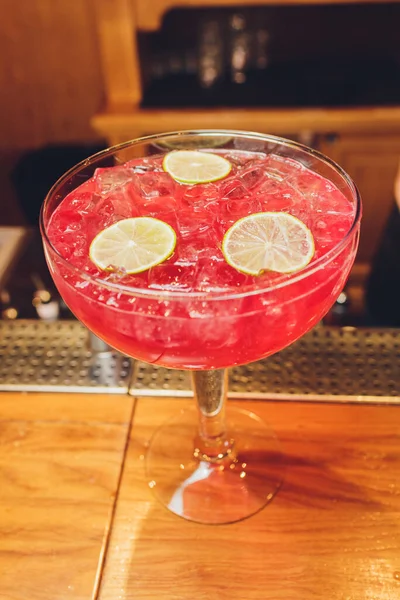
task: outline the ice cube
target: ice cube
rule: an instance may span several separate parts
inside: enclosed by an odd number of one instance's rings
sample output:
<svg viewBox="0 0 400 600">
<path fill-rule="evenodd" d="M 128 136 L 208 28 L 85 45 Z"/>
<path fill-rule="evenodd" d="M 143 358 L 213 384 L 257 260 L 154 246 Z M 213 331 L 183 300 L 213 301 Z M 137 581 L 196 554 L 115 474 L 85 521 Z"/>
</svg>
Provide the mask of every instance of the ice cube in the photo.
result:
<svg viewBox="0 0 400 600">
<path fill-rule="evenodd" d="M 304 195 L 293 186 L 291 184 L 288 180 L 282 181 L 278 181 L 275 179 L 268 176 L 260 186 L 256 189 L 256 195 L 261 203 L 263 211 L 290 212 L 299 217 L 301 216 L 295 212 L 304 209 Z"/>
<path fill-rule="evenodd" d="M 78 230 L 82 227 L 84 222 L 82 215 L 81 215 L 73 210 L 65 210 L 61 213 L 56 210 L 52 218 L 52 235 L 56 238 L 59 234 L 64 235 L 70 233 L 74 234 Z"/>
<path fill-rule="evenodd" d="M 256 161 L 249 164 L 243 169 L 239 172 L 238 177 L 244 186 L 248 190 L 253 190 L 257 188 L 264 180 L 266 176 L 265 169 L 265 163 L 260 164 L 260 162 Z"/>
<path fill-rule="evenodd" d="M 228 201 L 225 205 L 225 213 L 227 217 L 232 218 L 239 218 L 259 212 L 261 209 L 261 204 L 258 198 L 247 198 L 249 199 L 237 200 L 232 200 Z"/>
<path fill-rule="evenodd" d="M 177 214 L 179 232 L 183 238 L 191 237 L 196 237 L 205 233 L 211 228 L 215 219 L 213 213 L 210 213 L 205 210 L 194 212 L 190 209 L 179 211 L 178 216 Z"/>
<path fill-rule="evenodd" d="M 147 173 L 135 173 L 132 179 L 134 193 L 143 200 L 156 197 L 175 196 L 177 192 L 176 190 L 177 186 L 176 182 L 166 173 L 147 172 Z"/>
<path fill-rule="evenodd" d="M 132 169 L 134 173 L 159 172 L 163 172 L 162 164 L 163 156 L 148 156 L 150 157 L 136 158 L 132 159 L 125 163 L 125 167 Z"/>
<path fill-rule="evenodd" d="M 180 190 L 182 204 L 188 205 L 195 212 L 200 212 L 204 210 L 210 211 L 215 206 L 218 199 L 218 187 L 214 184 L 204 184 L 206 185 L 181 186 Z"/>
<path fill-rule="evenodd" d="M 68 236 L 60 235 L 56 237 L 58 238 L 53 238 L 52 241 L 60 255 L 66 260 L 70 260 L 73 257 L 74 249 L 70 242 L 70 237 Z"/>
<path fill-rule="evenodd" d="M 202 347 L 209 347 L 212 354 L 219 348 L 223 348 L 226 357 L 230 347 L 238 343 L 241 336 L 240 319 L 235 318 L 228 308 L 225 302 L 204 302 L 200 301 L 191 301 L 189 305 L 190 325 L 191 338 L 195 340 L 197 338 Z M 229 309 L 240 311 L 239 305 L 242 301 L 230 301 L 229 305 Z"/>
<path fill-rule="evenodd" d="M 260 202 L 262 211 L 279 212 L 290 212 L 294 204 L 293 197 L 288 193 L 280 195 L 281 194 L 266 194 L 260 195 Z"/>
<path fill-rule="evenodd" d="M 114 217 L 114 221 L 132 217 L 139 216 L 139 212 L 127 189 L 122 191 L 119 191 L 102 200 L 96 204 L 96 212 L 99 214 L 109 215 Z"/>
<path fill-rule="evenodd" d="M 61 254 L 66 259 L 71 259 L 74 255 L 81 256 L 83 251 L 87 249 L 86 234 L 86 228 L 84 218 L 78 213 L 72 210 L 61 213 L 56 211 L 52 218 L 52 231 L 51 240 Z"/>
<path fill-rule="evenodd" d="M 348 202 L 340 191 L 334 187 L 330 189 L 329 186 L 322 186 L 313 202 L 314 211 L 330 215 L 350 216 L 353 217 L 355 206 Z"/>
<path fill-rule="evenodd" d="M 283 188 L 282 184 L 282 180 L 278 179 L 274 174 L 268 171 L 264 173 L 264 178 L 259 184 L 256 190 L 257 195 L 268 194 L 276 194 L 281 192 Z"/>
<path fill-rule="evenodd" d="M 315 200 L 321 201 L 323 197 L 328 197 L 328 203 L 331 203 L 329 196 L 331 191 L 330 189 L 331 183 L 327 189 L 325 185 L 327 181 L 311 171 L 303 171 L 298 177 L 296 173 L 291 175 L 287 180 L 293 188 L 301 195 L 306 198 L 311 202 Z"/>
<path fill-rule="evenodd" d="M 197 262 L 201 259 L 212 260 L 223 260 L 221 250 L 222 238 L 214 228 L 208 226 L 202 229 L 187 235 L 181 243 L 178 242 L 175 252 L 175 264 L 191 264 Z"/>
<path fill-rule="evenodd" d="M 310 222 L 309 226 L 313 234 L 316 245 L 316 250 L 318 254 L 322 251 L 326 252 L 330 249 L 337 243 L 338 237 L 344 237 L 351 227 L 352 219 L 350 215 L 341 215 L 325 213 L 313 213 L 310 217 Z"/>
<path fill-rule="evenodd" d="M 234 224 L 239 219 L 249 215 L 261 212 L 262 208 L 262 204 L 258 198 L 256 196 L 238 200 L 233 199 L 227 201 L 220 206 L 217 219 L 217 227 L 221 240 L 228 229 L 228 228 Z"/>
<path fill-rule="evenodd" d="M 235 152 L 235 154 L 229 154 L 225 156 L 232 165 L 233 169 L 232 167 L 231 175 L 237 176 L 235 175 L 248 164 L 250 164 L 254 159 L 254 155 L 249 152 Z"/>
<path fill-rule="evenodd" d="M 69 206 L 75 211 L 79 214 L 84 216 L 91 212 L 93 204 L 97 200 L 98 196 L 94 192 L 90 191 L 83 191 L 79 190 L 79 191 L 71 193 L 69 198 L 65 200 L 67 200 Z M 65 207 L 65 204 L 62 205 Z"/>
<path fill-rule="evenodd" d="M 232 178 L 227 181 L 220 186 L 219 191 L 221 198 L 224 200 L 248 198 L 250 195 L 248 190 L 242 182 L 240 178 Z"/>
<path fill-rule="evenodd" d="M 240 289 L 241 291 L 246 286 L 251 285 L 254 279 L 253 277 L 240 273 L 234 269 L 224 261 L 219 260 L 203 261 L 199 265 L 196 281 L 196 289 L 209 292 L 225 292 L 229 291 L 236 292 Z"/>
<path fill-rule="evenodd" d="M 93 237 L 102 230 L 119 221 L 128 218 L 139 216 L 139 213 L 135 206 L 128 195 L 121 192 L 114 192 L 114 195 L 104 198 L 100 197 L 93 210 L 91 217 L 87 221 L 88 232 L 89 236 Z"/>
<path fill-rule="evenodd" d="M 168 224 L 177 232 L 178 228 L 176 213 L 176 200 L 172 197 L 155 197 L 147 200 L 146 202 L 136 203 L 135 208 L 139 216 L 156 218 Z"/>
<path fill-rule="evenodd" d="M 176 214 L 177 206 L 176 199 L 172 196 L 162 196 L 164 197 L 155 196 L 149 198 L 137 205 L 136 205 L 138 210 L 142 216 L 149 216 L 158 217 L 162 219 L 162 215 L 164 215 L 172 212 Z"/>
<path fill-rule="evenodd" d="M 95 191 L 102 196 L 108 196 L 117 190 L 123 188 L 132 181 L 132 170 L 123 166 L 116 166 L 108 168 L 97 168 L 94 175 Z"/>
</svg>

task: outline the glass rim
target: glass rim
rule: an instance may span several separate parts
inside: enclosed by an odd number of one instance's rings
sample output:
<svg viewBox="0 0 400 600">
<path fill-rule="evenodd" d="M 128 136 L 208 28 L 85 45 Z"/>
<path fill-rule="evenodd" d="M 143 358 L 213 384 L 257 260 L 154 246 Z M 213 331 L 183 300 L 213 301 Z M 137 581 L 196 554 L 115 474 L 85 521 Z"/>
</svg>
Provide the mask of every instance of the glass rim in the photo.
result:
<svg viewBox="0 0 400 600">
<path fill-rule="evenodd" d="M 237 299 L 266 293 L 286 287 L 305 279 L 315 273 L 332 260 L 342 251 L 358 226 L 361 216 L 361 199 L 358 189 L 352 179 L 340 165 L 320 152 L 296 141 L 273 135 L 241 130 L 217 129 L 200 129 L 196 130 L 182 130 L 145 136 L 124 142 L 107 148 L 96 153 L 81 161 L 64 173 L 52 186 L 46 195 L 41 207 L 39 221 L 40 229 L 43 241 L 52 251 L 66 268 L 75 273 L 82 279 L 113 292 L 138 297 L 164 300 L 181 299 L 204 300 L 211 301 Z M 335 170 L 341 176 L 356 202 L 356 208 L 352 224 L 347 232 L 336 245 L 296 274 L 283 274 L 272 283 L 256 287 L 248 286 L 247 291 L 197 291 L 185 292 L 181 291 L 145 289 L 108 281 L 92 275 L 73 265 L 59 253 L 48 237 L 44 217 L 47 206 L 62 185 L 83 168 L 89 166 L 102 158 L 113 155 L 120 151 L 140 144 L 144 144 L 163 139 L 190 136 L 190 135 L 199 137 L 224 136 L 274 142 L 307 153 Z"/>
</svg>

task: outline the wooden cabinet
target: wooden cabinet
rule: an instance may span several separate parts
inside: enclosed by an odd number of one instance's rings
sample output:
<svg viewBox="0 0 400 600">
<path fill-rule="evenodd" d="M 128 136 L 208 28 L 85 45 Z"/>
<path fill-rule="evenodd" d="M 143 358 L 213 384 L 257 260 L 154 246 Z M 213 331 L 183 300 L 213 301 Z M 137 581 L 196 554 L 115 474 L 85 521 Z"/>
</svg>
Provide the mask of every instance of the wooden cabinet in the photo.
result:
<svg viewBox="0 0 400 600">
<path fill-rule="evenodd" d="M 281 135 L 295 135 L 301 133 L 391 133 L 396 130 L 400 133 L 400 106 L 373 106 L 342 108 L 333 107 L 247 108 L 206 107 L 202 108 L 143 108 L 141 104 L 143 97 L 143 76 L 137 41 L 140 33 L 158 30 L 167 11 L 176 8 L 195 8 L 260 6 L 274 4 L 269 0 L 150 0 L 97 0 L 94 5 L 95 11 L 106 98 L 106 104 L 103 111 L 93 117 L 92 124 L 95 130 L 112 144 L 148 134 L 182 129 L 205 128 L 228 128 L 250 130 Z M 281 0 L 280 4 L 309 4 L 310 0 Z M 335 3 L 328 0 L 312 0 L 314 4 Z"/>
<path fill-rule="evenodd" d="M 353 179 L 359 189 L 363 203 L 363 210 L 362 231 L 357 261 L 362 264 L 368 264 L 373 257 L 382 235 L 389 213 L 393 206 L 394 198 L 393 188 L 396 172 L 400 159 L 400 135 L 342 135 L 326 138 L 321 141 L 320 150 L 341 165 Z"/>
</svg>

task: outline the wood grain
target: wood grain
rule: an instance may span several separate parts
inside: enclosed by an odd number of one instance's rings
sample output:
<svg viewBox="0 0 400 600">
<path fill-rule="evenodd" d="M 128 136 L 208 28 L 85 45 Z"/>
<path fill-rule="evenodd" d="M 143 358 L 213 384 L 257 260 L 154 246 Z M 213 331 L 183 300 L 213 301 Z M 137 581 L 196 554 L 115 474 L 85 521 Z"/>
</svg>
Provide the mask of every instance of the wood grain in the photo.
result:
<svg viewBox="0 0 400 600">
<path fill-rule="evenodd" d="M 276 4 L 275 0 L 176 0 L 145 0 L 133 0 L 136 10 L 138 27 L 143 30 L 152 31 L 157 30 L 160 26 L 164 16 L 170 9 L 179 8 L 222 7 L 237 6 L 241 8 L 246 5 L 253 6 L 261 6 L 265 5 Z M 348 0 L 313 0 L 280 0 L 279 4 L 293 5 L 310 4 L 336 4 L 349 3 Z M 366 3 L 372 2 L 377 3 L 383 0 L 350 0 L 350 3 Z M 389 0 L 389 2 L 396 2 L 399 0 Z"/>
<path fill-rule="evenodd" d="M 400 410 L 394 407 L 351 406 L 274 403 L 241 403 L 268 419 L 279 435 L 285 455 L 286 477 L 284 485 L 273 502 L 257 515 L 238 524 L 216 527 L 194 524 L 175 517 L 156 502 L 145 481 L 144 468 L 145 447 L 153 430 L 188 402 L 165 399 L 141 399 L 137 403 L 133 429 L 119 496 L 109 550 L 100 588 L 99 600 L 131 599 L 140 600 L 237 600 L 321 600 L 394 600 L 400 596 L 400 447 L 399 440 Z"/>
<path fill-rule="evenodd" d="M 132 399 L 108 396 L 18 394 L 2 393 L 0 400 L 0 600 L 46 600 L 53 598 L 90 599 L 94 593 L 107 537 L 121 470 L 132 407 Z"/>
<path fill-rule="evenodd" d="M 390 213 L 394 204 L 394 184 L 400 153 L 400 135 L 376 135 L 340 136 L 333 140 L 322 144 L 321 151 L 329 156 L 344 168 L 354 180 L 358 187 L 363 201 L 363 216 L 359 249 L 357 255 L 357 260 L 367 263 L 373 258 L 380 242 Z"/>
<path fill-rule="evenodd" d="M 400 132 L 400 107 L 370 107 L 366 108 L 336 109 L 248 109 L 244 108 L 228 110 L 224 108 L 212 109 L 140 109 L 136 111 L 122 110 L 105 112 L 95 115 L 92 120 L 93 127 L 99 134 L 108 138 L 112 135 L 113 141 L 122 142 L 143 135 L 185 129 L 238 129 L 285 135 L 297 134 L 306 131 L 316 132 L 357 133 L 389 133 Z"/>
<path fill-rule="evenodd" d="M 131 0 L 96 0 L 95 7 L 100 52 L 102 63 L 104 81 L 108 106 L 132 105 L 133 107 L 139 104 L 142 98 L 141 80 L 134 13 L 132 9 Z"/>
<path fill-rule="evenodd" d="M 103 87 L 92 0 L 81 0 L 69 2 L 65 0 L 1 0 L 0 41 L 1 68 L 0 73 L 0 148 L 27 148 L 51 143 L 93 140 L 96 136 L 89 124 L 91 116 L 98 111 L 103 103 Z"/>
<path fill-rule="evenodd" d="M 97 394 L 93 396 L 88 394 L 52 393 L 14 392 L 16 393 L 0 393 L 0 421 L 10 420 L 41 421 L 69 421 L 78 423 L 111 423 L 125 425 L 129 421 L 132 405 L 130 398 L 123 395 Z"/>
</svg>

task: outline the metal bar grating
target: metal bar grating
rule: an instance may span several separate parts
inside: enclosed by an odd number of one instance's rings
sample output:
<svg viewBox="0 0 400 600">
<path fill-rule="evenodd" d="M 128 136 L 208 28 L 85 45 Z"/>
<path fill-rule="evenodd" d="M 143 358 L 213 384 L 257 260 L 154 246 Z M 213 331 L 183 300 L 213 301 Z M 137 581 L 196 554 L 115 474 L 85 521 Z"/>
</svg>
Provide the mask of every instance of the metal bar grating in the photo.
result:
<svg viewBox="0 0 400 600">
<path fill-rule="evenodd" d="M 288 399 L 350 401 L 400 402 L 400 330 L 379 329 L 334 328 L 319 326 L 296 343 L 268 359 L 247 365 L 233 368 L 230 373 L 229 396 L 234 397 L 268 399 L 280 398 L 284 395 Z M 162 368 L 137 362 L 135 366 L 135 373 L 129 393 L 138 396 L 148 395 L 191 396 L 189 373 Z"/>
<path fill-rule="evenodd" d="M 107 392 L 123 394 L 128 392 L 131 370 L 131 360 L 114 351 L 100 352 L 92 352 L 88 345 L 88 330 L 75 320 L 50 322 L 31 320 L 17 320 L 15 321 L 0 321 L 0 390 L 15 391 L 48 391 L 102 393 Z"/>
<path fill-rule="evenodd" d="M 316 328 L 292 346 L 265 360 L 231 369 L 229 395 L 233 397 L 264 399 L 276 399 L 345 401 L 400 402 L 400 330 L 382 329 L 333 328 L 321 326 Z M 13 321 L 0 321 L 0 390 L 17 391 L 49 391 L 101 393 L 108 392 L 141 396 L 192 396 L 189 372 L 168 369 L 135 361 L 132 370 L 132 361 L 117 352 L 94 352 L 89 349 L 87 329 L 76 320 L 50 322 L 17 320 Z"/>
</svg>

